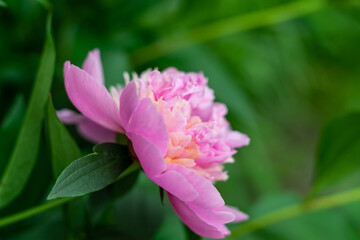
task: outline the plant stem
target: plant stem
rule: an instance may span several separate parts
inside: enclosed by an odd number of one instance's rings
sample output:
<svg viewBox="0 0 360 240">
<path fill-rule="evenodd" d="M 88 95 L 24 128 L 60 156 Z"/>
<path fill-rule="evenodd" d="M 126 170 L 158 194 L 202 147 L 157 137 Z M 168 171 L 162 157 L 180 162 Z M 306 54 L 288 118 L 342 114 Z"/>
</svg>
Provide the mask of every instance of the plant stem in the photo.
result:
<svg viewBox="0 0 360 240">
<path fill-rule="evenodd" d="M 232 231 L 231 237 L 237 237 L 244 236 L 248 234 L 267 227 L 280 222 L 293 218 L 306 213 L 318 211 L 347 204 L 358 201 L 360 201 L 360 187 L 355 189 L 346 191 L 328 196 L 323 197 L 294 205 L 283 208 L 275 211 L 253 220 L 241 225 Z"/>
<path fill-rule="evenodd" d="M 2 218 L 0 218 L 0 228 L 17 222 L 33 216 L 50 209 L 61 205 L 78 198 L 79 197 L 76 197 L 72 198 L 63 198 L 50 201 L 44 203 L 36 207 L 14 214 L 13 215 Z M 140 164 L 136 163 L 131 164 L 122 174 L 121 173 L 117 180 L 119 180 L 132 173 L 140 168 Z"/>
<path fill-rule="evenodd" d="M 116 180 L 117 181 L 129 175 L 142 167 L 141 166 L 139 163 L 135 162 L 134 162 L 123 172 L 122 172 Z"/>
<path fill-rule="evenodd" d="M 187 47 L 204 42 L 232 34 L 260 27 L 272 25 L 299 17 L 321 10 L 327 6 L 327 1 L 323 0 L 301 0 L 263 10 L 261 10 L 224 19 L 215 22 L 207 25 L 194 28 L 163 38 L 132 53 L 131 57 L 134 61 L 134 65 L 140 65 Z"/>
<path fill-rule="evenodd" d="M 62 198 L 55 200 L 49 201 L 45 203 L 38 206 L 10 216 L 0 219 L 0 227 L 4 227 L 5 226 L 33 216 L 50 209 L 75 199 L 76 198 Z"/>
</svg>

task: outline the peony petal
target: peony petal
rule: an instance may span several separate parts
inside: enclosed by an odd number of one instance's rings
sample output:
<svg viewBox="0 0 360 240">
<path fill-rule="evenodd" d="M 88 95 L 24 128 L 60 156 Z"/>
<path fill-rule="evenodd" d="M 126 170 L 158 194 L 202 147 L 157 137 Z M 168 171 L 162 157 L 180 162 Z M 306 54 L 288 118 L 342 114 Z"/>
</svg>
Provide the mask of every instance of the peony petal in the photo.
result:
<svg viewBox="0 0 360 240">
<path fill-rule="evenodd" d="M 200 206 L 195 206 L 188 202 L 188 206 L 202 219 L 208 223 L 219 228 L 223 228 L 221 227 L 226 223 L 232 222 L 235 221 L 236 217 L 234 213 L 225 209 L 213 209 L 203 208 Z"/>
<path fill-rule="evenodd" d="M 130 83 L 126 85 L 121 94 L 120 99 L 121 106 L 120 107 L 120 118 L 124 128 L 127 129 L 128 123 L 130 118 L 133 113 L 137 108 L 140 102 L 140 100 L 137 94 L 137 91 L 135 81 L 131 81 Z"/>
<path fill-rule="evenodd" d="M 98 143 L 109 142 L 116 142 L 116 132 L 109 130 L 88 119 L 86 119 L 77 125 L 77 128 L 80 134 L 85 138 L 91 142 L 98 144 Z"/>
<path fill-rule="evenodd" d="M 165 190 L 178 198 L 182 201 L 192 201 L 197 198 L 199 194 L 198 193 L 190 183 L 186 180 L 184 176 L 176 171 L 169 170 L 171 171 L 169 171 L 164 172 L 164 173 L 154 177 L 152 180 L 157 184 L 160 186 Z"/>
<path fill-rule="evenodd" d="M 204 237 L 213 238 L 224 238 L 225 236 L 230 234 L 230 232 L 228 231 L 222 231 L 219 229 L 209 224 L 202 219 L 184 202 L 180 200 L 174 196 L 168 193 L 168 195 L 169 201 L 172 206 L 179 217 L 189 228 L 197 234 Z"/>
<path fill-rule="evenodd" d="M 69 109 L 61 109 L 63 110 L 56 111 L 57 115 L 57 116 L 61 122 L 62 122 L 69 125 L 77 124 L 86 119 L 86 117 Z"/>
<path fill-rule="evenodd" d="M 82 69 L 86 71 L 89 74 L 96 80 L 103 85 L 104 85 L 104 81 L 103 70 L 101 61 L 100 57 L 100 53 L 99 49 L 95 49 L 95 50 L 89 52 L 83 64 Z"/>
<path fill-rule="evenodd" d="M 226 144 L 227 144 L 231 147 L 235 148 L 239 148 L 240 147 L 249 145 L 250 141 L 249 137 L 246 135 L 236 131 L 230 131 L 226 136 L 225 140 Z"/>
<path fill-rule="evenodd" d="M 90 75 L 85 71 L 71 64 L 68 60 L 64 66 L 65 88 L 71 101 L 80 112 L 93 121 L 104 127 L 117 132 L 123 132 L 120 122 L 119 111 L 113 99 L 108 92 L 105 87 L 98 82 Z"/>
<path fill-rule="evenodd" d="M 146 175 L 151 179 L 158 175 L 162 173 L 166 170 L 166 164 L 164 160 L 157 147 L 145 137 L 139 134 L 133 133 L 127 133 L 128 138 L 131 140 L 134 150 Z"/>
<path fill-rule="evenodd" d="M 169 135 L 165 124 L 162 115 L 158 112 L 156 108 L 149 98 L 145 98 L 140 101 L 139 106 L 132 114 L 127 126 L 126 131 L 127 132 L 135 133 L 139 134 L 143 136 L 156 145 L 162 157 L 166 154 L 169 142 Z"/>
<path fill-rule="evenodd" d="M 235 215 L 235 219 L 231 222 L 238 222 L 247 220 L 249 218 L 248 215 L 240 211 L 234 207 L 228 206 L 223 206 L 220 208 L 216 210 L 219 211 L 227 211 L 231 212 Z"/>
<path fill-rule="evenodd" d="M 184 167 L 184 166 L 177 164 L 167 164 L 169 170 L 173 170 L 181 173 L 200 195 L 193 201 L 190 203 L 192 204 L 211 209 L 222 207 L 225 203 L 220 194 L 213 184 L 208 180 L 198 174 L 190 169 Z"/>
<path fill-rule="evenodd" d="M 143 136 L 138 134 L 132 133 L 127 133 L 128 137 L 132 142 L 133 148 L 136 154 L 145 173 L 150 179 L 163 188 L 167 191 L 173 194 L 178 197 L 184 201 L 193 201 L 198 195 L 197 191 L 193 187 L 187 180 L 184 176 L 176 171 L 166 171 L 166 164 L 157 147 L 147 139 Z"/>
</svg>

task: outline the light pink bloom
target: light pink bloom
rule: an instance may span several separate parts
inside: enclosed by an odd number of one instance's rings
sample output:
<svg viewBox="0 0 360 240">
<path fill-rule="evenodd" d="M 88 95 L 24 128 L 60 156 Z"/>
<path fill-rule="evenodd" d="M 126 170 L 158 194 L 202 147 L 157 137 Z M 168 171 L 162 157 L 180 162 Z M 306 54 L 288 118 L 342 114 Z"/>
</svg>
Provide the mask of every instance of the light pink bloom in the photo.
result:
<svg viewBox="0 0 360 240">
<path fill-rule="evenodd" d="M 181 72 L 174 68 L 169 68 L 161 72 L 156 70 L 144 72 L 141 76 L 134 75 L 131 82 L 129 76 L 125 75 L 126 84 L 125 88 L 112 88 L 109 94 L 103 83 L 103 73 L 98 49 L 88 54 L 82 70 L 66 61 L 64 66 L 65 86 L 68 95 L 73 104 L 84 116 L 65 110 L 58 112 L 60 119 L 65 123 L 77 125 L 80 132 L 88 139 L 95 142 L 108 141 L 115 141 L 115 133 L 124 133 L 128 137 L 146 175 L 154 182 L 166 190 L 170 202 L 175 211 L 184 223 L 196 233 L 204 237 L 217 238 L 222 238 L 230 234 L 224 223 L 246 220 L 248 216 L 234 208 L 225 206 L 222 197 L 213 184 L 216 180 L 224 180 L 228 178 L 227 173 L 223 171 L 223 163 L 233 162 L 234 148 L 248 145 L 249 141 L 247 136 L 236 131 L 232 131 L 225 117 L 227 110 L 225 105 L 214 102 L 214 93 L 207 85 L 207 80 L 202 73 L 187 73 Z"/>
</svg>

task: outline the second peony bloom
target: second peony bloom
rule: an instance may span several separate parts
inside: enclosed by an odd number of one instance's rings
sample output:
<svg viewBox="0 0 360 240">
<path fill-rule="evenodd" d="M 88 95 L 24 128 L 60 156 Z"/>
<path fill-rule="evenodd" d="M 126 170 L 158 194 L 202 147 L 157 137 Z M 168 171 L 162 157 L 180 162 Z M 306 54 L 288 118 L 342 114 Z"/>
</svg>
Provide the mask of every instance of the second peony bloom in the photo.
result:
<svg viewBox="0 0 360 240">
<path fill-rule="evenodd" d="M 166 191 L 170 203 L 181 220 L 198 235 L 211 238 L 223 238 L 231 233 L 224 224 L 246 220 L 248 216 L 232 207 L 226 206 L 220 194 L 213 184 L 215 181 L 228 179 L 227 173 L 223 169 L 223 164 L 234 161 L 232 156 L 236 153 L 235 149 L 249 144 L 249 138 L 240 132 L 232 131 L 225 117 L 227 110 L 226 106 L 220 103 L 214 102 L 213 90 L 207 86 L 207 80 L 202 73 L 187 73 L 181 72 L 174 68 L 169 68 L 163 71 L 147 71 L 138 76 L 134 73 L 131 80 L 128 74 L 124 75 L 126 84 L 124 88 L 120 86 L 112 87 L 109 92 L 104 85 L 103 72 L 99 50 L 90 51 L 81 69 L 67 61 L 64 66 L 65 87 L 69 98 L 74 105 L 83 115 L 67 110 L 58 111 L 59 118 L 66 124 L 76 124 L 80 133 L 89 140 L 96 143 L 105 142 L 115 142 L 117 133 L 124 133 L 130 141 L 133 149 L 146 175 L 154 182 Z"/>
</svg>

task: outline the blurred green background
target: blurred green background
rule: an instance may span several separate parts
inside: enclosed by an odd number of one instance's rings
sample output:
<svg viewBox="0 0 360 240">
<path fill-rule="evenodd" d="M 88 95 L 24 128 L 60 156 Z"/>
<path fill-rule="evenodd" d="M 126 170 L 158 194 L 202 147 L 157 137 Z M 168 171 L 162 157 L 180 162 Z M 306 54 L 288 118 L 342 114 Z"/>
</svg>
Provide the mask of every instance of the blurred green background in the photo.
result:
<svg viewBox="0 0 360 240">
<path fill-rule="evenodd" d="M 342 1 L 239 0 L 138 0 L 128 1 L 116 0 L 76 1 L 51 1 L 53 12 L 53 23 L 52 28 L 56 49 L 56 71 L 51 93 L 56 108 L 73 108 L 66 95 L 63 84 L 62 68 L 64 61 L 69 60 L 76 65 L 81 65 L 88 51 L 98 47 L 101 51 L 107 86 L 123 82 L 123 71 L 140 71 L 156 67 L 161 70 L 172 65 L 183 71 L 203 71 L 215 93 L 217 101 L 225 102 L 229 109 L 228 118 L 233 128 L 249 135 L 251 139 L 251 146 L 240 149 L 235 163 L 226 166 L 229 172 L 229 181 L 216 184 L 227 204 L 237 207 L 254 218 L 274 209 L 298 202 L 308 191 L 312 181 L 319 136 L 322 126 L 332 118 L 360 109 L 360 4 Z M 0 229 L 0 239 L 186 239 L 179 221 L 168 205 L 164 209 L 159 202 L 157 188 L 141 174 L 135 188 L 123 198 L 112 201 L 113 210 L 101 217 L 94 210 L 86 208 L 95 200 L 86 196 L 76 209 L 71 223 L 63 219 L 61 207 L 54 209 L 13 225 Z M 26 105 L 35 76 L 44 42 L 47 10 L 37 0 L 7 0 L 0 2 L 0 40 L 0 117 L 1 123 L 17 98 L 23 97 Z M 260 240 L 264 239 L 285 240 L 360 239 L 360 203 L 349 206 L 313 213 L 277 224 L 238 239 Z M 54 182 L 51 176 L 49 152 L 44 138 L 37 163 L 25 190 L 17 200 L 5 209 L 0 211 L 0 217 L 20 211 L 43 202 Z M 6 145 L 9 152 L 2 152 L 0 158 L 8 158 L 23 117 L 19 116 L 11 131 L 7 132 Z M 73 127 L 70 131 L 85 153 L 89 153 L 92 145 L 79 137 Z M 353 176 L 344 183 L 328 191 L 342 190 L 359 183 L 359 176 Z M 7 161 L 0 161 L 0 176 L 5 165 Z"/>
</svg>

